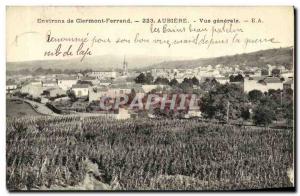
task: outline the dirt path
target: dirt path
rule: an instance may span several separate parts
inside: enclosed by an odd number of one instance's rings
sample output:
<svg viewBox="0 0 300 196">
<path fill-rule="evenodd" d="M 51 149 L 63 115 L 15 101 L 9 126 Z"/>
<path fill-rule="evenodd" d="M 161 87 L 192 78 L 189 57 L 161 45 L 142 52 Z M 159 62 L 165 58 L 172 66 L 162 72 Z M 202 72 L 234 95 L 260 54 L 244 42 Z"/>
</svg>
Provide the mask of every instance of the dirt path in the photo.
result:
<svg viewBox="0 0 300 196">
<path fill-rule="evenodd" d="M 33 101 L 26 99 L 16 98 L 12 98 L 12 100 L 18 100 L 23 101 L 29 104 L 36 112 L 41 114 L 43 115 L 58 116 L 62 116 L 60 115 L 55 113 L 45 105 L 44 104 Z"/>
</svg>

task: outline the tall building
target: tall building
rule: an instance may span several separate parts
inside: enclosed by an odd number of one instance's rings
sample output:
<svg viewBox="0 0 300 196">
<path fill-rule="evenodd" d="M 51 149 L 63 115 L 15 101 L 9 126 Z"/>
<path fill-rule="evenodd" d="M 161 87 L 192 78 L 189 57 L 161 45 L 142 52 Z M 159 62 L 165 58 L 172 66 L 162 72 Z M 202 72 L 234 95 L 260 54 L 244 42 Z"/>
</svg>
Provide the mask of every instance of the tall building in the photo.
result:
<svg viewBox="0 0 300 196">
<path fill-rule="evenodd" d="M 126 76 L 127 76 L 128 72 L 128 64 L 125 59 L 125 55 L 124 57 L 123 64 L 123 74 L 121 75 Z"/>
</svg>

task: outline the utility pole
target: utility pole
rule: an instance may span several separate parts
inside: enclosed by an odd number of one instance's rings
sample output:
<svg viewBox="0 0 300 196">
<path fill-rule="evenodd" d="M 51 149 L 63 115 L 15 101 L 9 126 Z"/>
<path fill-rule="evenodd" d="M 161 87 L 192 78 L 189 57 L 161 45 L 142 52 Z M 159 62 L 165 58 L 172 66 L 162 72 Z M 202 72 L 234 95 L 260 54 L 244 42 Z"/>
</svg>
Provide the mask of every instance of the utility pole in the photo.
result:
<svg viewBox="0 0 300 196">
<path fill-rule="evenodd" d="M 281 90 L 280 94 L 281 98 L 281 108 L 282 106 L 282 96 L 283 92 Z"/>
<path fill-rule="evenodd" d="M 228 100 L 227 107 L 227 125 L 229 122 L 229 110 L 230 102 Z"/>
</svg>

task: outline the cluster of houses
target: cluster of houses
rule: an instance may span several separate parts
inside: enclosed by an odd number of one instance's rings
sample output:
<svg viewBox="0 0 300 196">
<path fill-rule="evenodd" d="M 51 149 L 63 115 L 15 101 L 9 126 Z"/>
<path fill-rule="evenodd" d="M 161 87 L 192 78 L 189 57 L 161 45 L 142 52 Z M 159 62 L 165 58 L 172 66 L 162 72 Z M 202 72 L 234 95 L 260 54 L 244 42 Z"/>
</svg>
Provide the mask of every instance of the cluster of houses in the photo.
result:
<svg viewBox="0 0 300 196">
<path fill-rule="evenodd" d="M 40 97 L 43 102 L 48 102 L 50 97 L 52 100 L 65 98 L 68 99 L 67 95 L 68 91 L 73 91 L 77 98 L 86 97 L 91 102 L 99 100 L 103 96 L 117 97 L 123 94 L 129 94 L 134 89 L 135 94 L 141 96 L 155 89 L 165 90 L 172 87 L 165 85 L 160 85 L 156 84 L 150 85 L 138 84 L 133 80 L 140 74 L 136 72 L 128 72 L 127 68 L 127 64 L 124 59 L 122 72 L 110 71 L 92 71 L 84 75 L 80 73 L 71 75 L 63 74 L 46 75 L 33 77 L 27 76 L 18 76 L 17 78 L 8 80 L 6 84 L 6 92 L 11 93 L 17 90 L 23 93 L 29 94 L 33 97 Z M 200 82 L 208 78 L 213 78 L 222 84 L 229 83 L 229 74 L 241 74 L 244 78 L 242 85 L 245 92 L 248 92 L 255 89 L 264 92 L 268 91 L 270 89 L 294 89 L 293 71 L 286 70 L 284 66 L 274 66 L 268 65 L 268 70 L 267 74 L 262 74 L 262 70 L 256 67 L 252 67 L 247 70 L 242 71 L 238 65 L 228 67 L 228 66 L 217 65 L 213 66 L 209 65 L 191 69 L 152 69 L 150 72 L 154 78 L 162 77 L 170 80 L 175 79 L 179 82 L 182 82 L 184 78 L 189 78 L 196 77 Z M 280 77 L 273 77 L 271 71 L 276 68 L 280 70 Z"/>
<path fill-rule="evenodd" d="M 155 80 L 157 77 L 166 78 L 170 80 L 175 79 L 179 82 L 181 82 L 186 78 L 191 78 L 196 77 L 200 81 L 204 81 L 208 78 L 211 79 L 213 78 L 221 84 L 230 83 L 229 75 L 235 75 L 240 74 L 245 78 L 241 85 L 246 93 L 252 90 L 259 90 L 266 93 L 270 89 L 294 89 L 294 81 L 293 79 L 294 75 L 294 71 L 288 70 L 283 66 L 273 66 L 268 64 L 266 69 L 264 70 L 255 66 L 251 67 L 247 67 L 247 70 L 242 70 L 239 65 L 225 66 L 219 64 L 214 66 L 210 65 L 200 67 L 192 69 L 152 69 L 151 73 Z M 277 69 L 280 71 L 280 77 L 273 76 L 272 70 Z"/>
<path fill-rule="evenodd" d="M 258 90 L 262 92 L 268 92 L 268 90 L 273 89 L 277 90 L 278 89 L 282 90 L 285 89 L 293 89 L 294 91 L 294 84 L 293 77 L 290 77 L 283 80 L 277 77 L 271 77 L 265 76 L 267 77 L 255 77 L 245 78 L 244 83 L 243 81 L 244 92 L 249 92 L 253 90 Z"/>
<path fill-rule="evenodd" d="M 151 91 L 151 90 L 160 88 L 163 89 L 165 85 L 150 85 L 136 84 L 134 80 L 138 75 L 140 73 L 132 72 L 128 73 L 127 63 L 124 59 L 122 72 L 110 71 L 92 71 L 84 75 L 80 73 L 76 74 L 58 74 L 34 76 L 16 76 L 8 80 L 6 84 L 6 93 L 10 94 L 14 92 L 18 92 L 32 96 L 34 98 L 41 98 L 41 103 L 65 99 L 69 99 L 68 94 L 72 91 L 77 98 L 88 98 L 89 102 L 99 101 L 102 96 L 110 96 L 112 98 L 131 93 L 134 88 L 135 95 L 143 95 Z"/>
<path fill-rule="evenodd" d="M 135 84 L 134 79 L 128 77 L 120 76 L 116 78 L 111 78 L 111 72 L 105 74 L 110 77 L 103 77 L 99 79 L 95 76 L 82 76 L 81 74 L 73 75 L 65 75 L 61 74 L 57 75 L 52 75 L 36 77 L 33 79 L 27 79 L 18 83 L 12 80 L 7 81 L 6 86 L 6 92 L 11 93 L 17 90 L 23 93 L 28 94 L 34 97 L 59 97 L 63 95 L 67 95 L 67 91 L 72 90 L 76 97 L 89 97 L 89 101 L 99 100 L 99 97 L 104 94 L 110 94 L 115 96 L 126 93 L 130 93 L 133 88 L 138 92 L 144 92 L 144 88 L 147 91 L 156 88 L 156 85 L 141 85 Z M 103 71 L 101 75 L 105 75 Z M 101 90 L 95 90 L 97 89 L 103 89 Z"/>
<path fill-rule="evenodd" d="M 182 82 L 185 78 L 190 78 L 195 77 L 199 80 L 202 80 L 206 78 L 213 78 L 211 77 L 217 78 L 222 82 L 220 83 L 225 83 L 229 81 L 227 76 L 236 73 L 242 72 L 242 70 L 240 70 L 239 65 L 225 66 L 218 64 L 219 65 L 211 66 L 213 65 L 201 66 L 196 68 L 186 69 L 188 68 L 174 69 L 153 69 L 152 68 L 151 73 L 154 78 L 161 77 L 166 78 L 170 80 L 175 78 L 178 82 Z"/>
</svg>

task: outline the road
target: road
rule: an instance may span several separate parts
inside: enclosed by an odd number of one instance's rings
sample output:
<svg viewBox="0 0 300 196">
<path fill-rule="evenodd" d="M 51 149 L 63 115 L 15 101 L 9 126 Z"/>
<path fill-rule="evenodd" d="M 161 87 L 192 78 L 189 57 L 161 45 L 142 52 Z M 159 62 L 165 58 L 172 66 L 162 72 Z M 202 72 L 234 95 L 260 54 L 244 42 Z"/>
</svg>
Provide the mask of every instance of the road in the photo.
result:
<svg viewBox="0 0 300 196">
<path fill-rule="evenodd" d="M 14 97 L 14 98 L 11 99 L 23 101 L 31 105 L 32 108 L 37 112 L 43 115 L 57 116 L 61 116 L 62 115 L 58 114 L 55 113 L 45 105 L 44 104 L 33 101 L 27 99 L 23 99 Z"/>
</svg>

